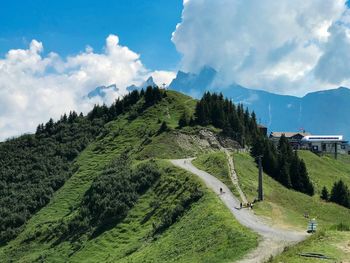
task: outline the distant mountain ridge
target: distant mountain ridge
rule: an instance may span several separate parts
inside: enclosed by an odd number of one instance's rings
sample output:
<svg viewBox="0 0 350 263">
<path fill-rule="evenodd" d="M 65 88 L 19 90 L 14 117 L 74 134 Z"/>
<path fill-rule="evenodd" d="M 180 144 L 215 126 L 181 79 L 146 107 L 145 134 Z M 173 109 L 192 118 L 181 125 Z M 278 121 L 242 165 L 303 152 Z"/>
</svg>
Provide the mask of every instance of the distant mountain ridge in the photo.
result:
<svg viewBox="0 0 350 263">
<path fill-rule="evenodd" d="M 149 86 L 152 86 L 153 87 L 158 85 L 154 82 L 154 80 L 152 76 L 150 77 L 144 82 L 139 86 L 133 85 L 130 86 L 126 88 L 128 92 L 129 91 L 130 92 L 134 90 L 138 90 L 145 89 Z"/>
<path fill-rule="evenodd" d="M 206 90 L 210 89 L 211 85 L 212 85 L 217 73 L 213 68 L 209 67 L 204 67 L 199 74 L 187 73 L 180 71 L 178 72 L 176 77 L 169 85 L 169 89 L 177 90 L 178 91 L 192 96 L 197 98 L 201 96 Z"/>
<path fill-rule="evenodd" d="M 314 134 L 343 134 L 346 138 L 350 139 L 350 120 L 349 116 L 350 110 L 349 106 L 350 98 L 350 89 L 344 87 L 340 87 L 336 89 L 313 92 L 308 94 L 301 98 L 293 96 L 276 94 L 260 90 L 251 89 L 235 84 L 224 87 L 219 86 L 215 84 L 216 71 L 208 67 L 204 67 L 198 74 L 186 73 L 179 71 L 176 77 L 169 86 L 170 89 L 176 90 L 198 98 L 206 91 L 217 91 L 222 92 L 224 96 L 230 98 L 236 103 L 241 103 L 257 114 L 259 122 L 267 127 L 271 131 L 297 131 L 303 129 Z"/>
<path fill-rule="evenodd" d="M 111 91 L 114 92 L 118 92 L 118 89 L 115 84 L 111 84 L 113 85 L 105 86 L 101 86 L 97 87 L 93 90 L 88 93 L 87 97 L 90 99 L 94 97 L 100 97 L 104 98 L 106 96 L 107 92 Z"/>
</svg>

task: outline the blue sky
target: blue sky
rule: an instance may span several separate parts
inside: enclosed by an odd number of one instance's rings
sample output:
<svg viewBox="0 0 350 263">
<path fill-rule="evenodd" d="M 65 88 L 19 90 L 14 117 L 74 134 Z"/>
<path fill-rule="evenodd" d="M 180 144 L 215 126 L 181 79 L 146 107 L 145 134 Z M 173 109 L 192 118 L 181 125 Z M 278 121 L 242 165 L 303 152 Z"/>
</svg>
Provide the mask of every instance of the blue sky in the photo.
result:
<svg viewBox="0 0 350 263">
<path fill-rule="evenodd" d="M 85 49 L 87 44 L 93 47 L 95 51 L 100 51 L 104 45 L 106 37 L 110 34 L 115 34 L 119 36 L 121 45 L 127 46 L 136 53 L 141 54 L 141 59 L 147 68 L 168 70 L 175 69 L 180 57 L 170 39 L 176 25 L 181 20 L 182 0 L 153 0 L 149 1 L 143 0 L 106 0 L 102 1 L 88 0 L 76 0 L 72 1 L 66 0 L 55 1 L 47 0 L 31 0 L 21 1 L 17 0 L 7 1 L 1 0 L 0 15 L 0 58 L 9 50 L 16 48 L 27 48 L 32 38 L 44 43 L 44 53 L 53 51 L 63 56 L 74 54 Z"/>
</svg>

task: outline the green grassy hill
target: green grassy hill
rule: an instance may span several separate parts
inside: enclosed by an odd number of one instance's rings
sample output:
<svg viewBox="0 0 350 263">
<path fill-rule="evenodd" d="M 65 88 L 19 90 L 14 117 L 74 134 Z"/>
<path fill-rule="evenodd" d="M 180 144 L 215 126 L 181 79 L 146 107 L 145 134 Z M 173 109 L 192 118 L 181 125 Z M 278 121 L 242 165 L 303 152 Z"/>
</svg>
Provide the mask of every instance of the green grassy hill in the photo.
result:
<svg viewBox="0 0 350 263">
<path fill-rule="evenodd" d="M 147 107 L 142 107 L 145 102 L 143 97 L 121 114 L 111 120 L 94 123 L 99 136 L 91 135 L 77 156 L 69 163 L 70 175 L 65 175 L 65 184 L 54 192 L 48 203 L 38 211 L 21 227 L 19 235 L 6 244 L 0 246 L 0 262 L 232 262 L 242 258 L 258 245 L 259 237 L 254 233 L 238 224 L 216 195 L 207 189 L 202 182 L 192 175 L 171 165 L 169 159 L 198 156 L 193 164 L 214 175 L 230 187 L 233 193 L 238 194 L 230 179 L 225 153 L 216 150 L 198 134 L 204 128 L 197 126 L 178 129 L 178 120 L 185 111 L 189 116 L 193 114 L 196 102 L 188 96 L 172 91 L 167 91 L 167 96 Z M 350 210 L 340 206 L 320 200 L 319 193 L 322 187 L 327 186 L 329 190 L 335 181 L 341 179 L 350 185 L 350 161 L 345 158 L 337 160 L 327 157 L 319 157 L 309 152 L 300 152 L 300 157 L 304 159 L 307 165 L 310 177 L 316 188 L 316 195 L 311 197 L 286 188 L 265 174 L 264 179 L 265 200 L 254 207 L 255 213 L 266 218 L 267 222 L 287 228 L 305 230 L 308 222 L 304 214 L 317 218 L 321 231 L 310 239 L 287 251 L 275 259 L 275 262 L 303 262 L 297 254 L 301 252 L 324 252 L 339 259 L 346 259 L 349 254 L 346 249 L 350 235 L 348 231 L 337 231 L 337 226 L 349 223 Z M 112 201 L 119 201 L 124 215 L 102 227 L 93 218 L 85 217 L 89 203 L 84 203 L 92 193 L 114 193 L 112 186 L 100 184 L 106 177 L 116 159 L 126 155 L 132 170 L 144 164 L 154 164 L 159 174 L 155 181 L 148 182 L 122 171 L 114 180 L 129 179 L 125 187 L 135 188 L 137 184 L 148 185 L 143 190 L 131 192 L 120 190 L 120 200 L 113 200 L 106 198 L 105 207 L 113 210 Z M 242 189 L 251 202 L 256 196 L 258 170 L 254 161 L 247 153 L 233 153 L 233 158 Z M 219 130 L 208 126 L 205 130 L 215 134 Z M 103 185 L 104 189 L 98 190 L 98 185 Z M 97 212 L 100 207 L 94 207 Z M 77 219 L 81 221 L 74 225 Z"/>
<path fill-rule="evenodd" d="M 185 111 L 193 111 L 195 101 L 186 96 L 175 92 L 167 92 L 167 96 L 154 106 L 150 107 L 135 118 L 131 118 L 132 110 L 107 123 L 104 130 L 75 160 L 75 172 L 55 194 L 50 202 L 30 219 L 16 238 L 0 248 L 0 258 L 5 262 L 160 262 L 230 262 L 243 257 L 249 251 L 257 246 L 258 236 L 238 224 L 216 196 L 205 188 L 195 177 L 171 166 L 164 158 L 180 158 L 184 156 L 195 155 L 201 148 L 191 147 L 181 147 L 177 140 L 179 131 L 175 130 L 180 115 Z M 137 201 L 127 213 L 126 217 L 98 235 L 92 236 L 87 233 L 77 233 L 72 239 L 59 232 L 63 225 L 68 224 L 82 210 L 82 200 L 92 184 L 112 161 L 125 151 L 134 165 L 155 158 L 160 168 L 161 177 Z M 202 192 L 200 199 L 191 203 L 187 201 L 194 191 Z M 166 122 L 168 128 L 160 132 L 161 122 Z M 159 227 L 162 231 L 154 233 Z"/>
<path fill-rule="evenodd" d="M 320 262 L 313 259 L 302 259 L 296 254 L 304 252 L 320 252 L 336 258 L 340 260 L 349 258 L 350 254 L 349 248 L 350 232 L 346 231 L 335 231 L 336 226 L 340 224 L 350 225 L 350 210 L 341 206 L 332 203 L 328 203 L 321 200 L 318 194 L 312 197 L 286 188 L 264 173 L 264 194 L 265 200 L 256 204 L 254 210 L 256 214 L 266 218 L 267 222 L 271 224 L 290 229 L 306 230 L 309 219 L 304 217 L 304 214 L 308 214 L 310 218 L 316 218 L 319 225 L 319 233 L 311 239 L 304 242 L 289 250 L 273 260 L 276 262 Z M 319 190 L 324 185 L 331 187 L 333 180 L 342 179 L 348 183 L 350 173 L 346 173 L 348 167 L 344 165 L 343 160 L 334 160 L 328 157 L 319 157 L 309 152 L 300 152 L 300 156 L 306 161 L 309 173 L 312 180 L 317 185 L 316 189 Z M 246 153 L 234 153 L 233 155 L 236 171 L 238 175 L 241 188 L 251 202 L 256 197 L 258 184 L 257 182 L 258 170 L 256 164 L 250 155 Z M 209 172 L 228 184 L 230 188 L 234 188 L 228 177 L 228 166 L 223 152 L 215 152 L 200 155 L 193 163 L 200 168 Z"/>
<path fill-rule="evenodd" d="M 299 151 L 299 155 L 305 162 L 307 166 L 309 174 L 313 182 L 317 194 L 320 194 L 323 186 L 326 186 L 329 191 L 335 182 L 341 179 L 348 185 L 350 185 L 350 160 L 349 156 L 345 155 L 339 155 L 339 159 L 335 160 L 333 156 L 324 156 L 320 157 L 316 155 L 309 151 Z"/>
</svg>

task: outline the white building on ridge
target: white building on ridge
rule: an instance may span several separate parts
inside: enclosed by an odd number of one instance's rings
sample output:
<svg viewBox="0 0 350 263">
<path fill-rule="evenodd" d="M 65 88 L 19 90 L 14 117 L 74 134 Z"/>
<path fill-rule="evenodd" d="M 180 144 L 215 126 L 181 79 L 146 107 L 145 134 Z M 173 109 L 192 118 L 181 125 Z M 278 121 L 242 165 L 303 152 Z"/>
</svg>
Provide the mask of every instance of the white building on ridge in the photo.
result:
<svg viewBox="0 0 350 263">
<path fill-rule="evenodd" d="M 312 151 L 316 153 L 326 153 L 339 154 L 337 153 L 344 154 L 349 154 L 349 150 L 348 142 L 344 140 L 343 136 L 341 135 L 307 135 L 309 136 L 304 136 L 301 140 L 303 148 L 307 148 Z"/>
</svg>

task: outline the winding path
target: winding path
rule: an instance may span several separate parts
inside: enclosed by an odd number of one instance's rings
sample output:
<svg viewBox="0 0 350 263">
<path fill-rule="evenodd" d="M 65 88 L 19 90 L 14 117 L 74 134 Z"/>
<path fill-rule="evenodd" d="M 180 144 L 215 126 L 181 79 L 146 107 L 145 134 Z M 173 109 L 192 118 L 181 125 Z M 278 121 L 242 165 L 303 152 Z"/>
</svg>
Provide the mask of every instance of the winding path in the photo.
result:
<svg viewBox="0 0 350 263">
<path fill-rule="evenodd" d="M 247 255 L 243 260 L 239 261 L 241 263 L 252 263 L 263 262 L 270 258 L 270 257 L 281 253 L 286 246 L 298 243 L 306 238 L 308 234 L 304 233 L 284 230 L 270 226 L 265 223 L 251 211 L 247 209 L 239 209 L 240 202 L 231 192 L 228 187 L 215 177 L 204 171 L 200 170 L 194 166 L 191 162 L 194 158 L 187 159 L 171 160 L 172 164 L 188 171 L 198 176 L 205 182 L 206 186 L 214 191 L 220 198 L 239 222 L 241 224 L 261 235 L 263 239 L 259 244 L 257 248 Z M 224 193 L 220 195 L 220 188 L 222 188 Z"/>
<path fill-rule="evenodd" d="M 223 148 L 222 150 L 223 150 L 226 155 L 226 156 L 228 163 L 229 171 L 231 180 L 233 184 L 239 193 L 242 203 L 248 203 L 247 199 L 245 195 L 241 189 L 239 183 L 238 177 L 235 170 L 234 163 L 232 157 L 228 149 Z"/>
</svg>

